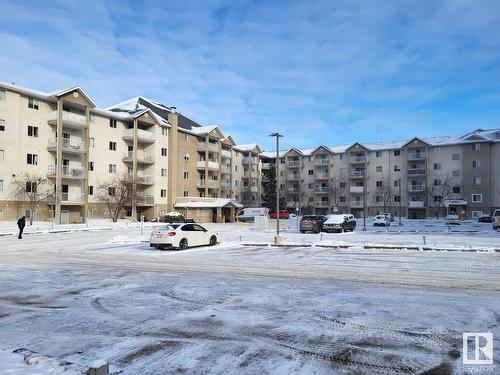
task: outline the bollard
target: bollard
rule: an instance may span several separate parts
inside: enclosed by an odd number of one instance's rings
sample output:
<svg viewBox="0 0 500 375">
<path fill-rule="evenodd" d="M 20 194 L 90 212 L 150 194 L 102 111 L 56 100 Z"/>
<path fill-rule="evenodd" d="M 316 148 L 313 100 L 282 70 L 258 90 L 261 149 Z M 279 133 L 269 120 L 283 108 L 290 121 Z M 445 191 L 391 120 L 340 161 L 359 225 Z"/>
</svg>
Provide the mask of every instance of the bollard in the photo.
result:
<svg viewBox="0 0 500 375">
<path fill-rule="evenodd" d="M 427 237 L 423 236 L 423 244 L 426 245 L 426 238 Z"/>
</svg>

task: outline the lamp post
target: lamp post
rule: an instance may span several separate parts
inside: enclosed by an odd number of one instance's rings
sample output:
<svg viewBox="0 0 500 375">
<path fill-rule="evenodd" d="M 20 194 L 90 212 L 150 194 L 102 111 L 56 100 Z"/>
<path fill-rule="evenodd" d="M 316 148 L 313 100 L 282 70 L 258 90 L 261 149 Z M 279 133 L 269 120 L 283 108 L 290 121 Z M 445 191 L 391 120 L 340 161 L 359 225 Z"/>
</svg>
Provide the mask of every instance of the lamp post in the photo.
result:
<svg viewBox="0 0 500 375">
<path fill-rule="evenodd" d="M 401 200 L 402 196 L 401 179 L 400 177 L 398 181 L 399 193 L 399 226 L 403 225 L 402 224 L 401 218 L 402 212 L 402 204 Z"/>
<path fill-rule="evenodd" d="M 363 229 L 361 230 L 365 231 L 367 230 L 366 225 L 366 212 L 367 208 L 366 197 L 367 188 L 366 169 L 366 163 L 365 161 L 365 166 L 363 169 Z"/>
<path fill-rule="evenodd" d="M 274 238 L 274 244 L 277 245 L 281 244 L 282 240 L 280 233 L 280 222 L 279 215 L 280 209 L 279 205 L 280 195 L 280 181 L 279 166 L 280 162 L 279 151 L 279 137 L 284 137 L 277 132 L 268 135 L 276 138 L 276 207 L 275 211 L 276 215 L 276 234 Z"/>
</svg>

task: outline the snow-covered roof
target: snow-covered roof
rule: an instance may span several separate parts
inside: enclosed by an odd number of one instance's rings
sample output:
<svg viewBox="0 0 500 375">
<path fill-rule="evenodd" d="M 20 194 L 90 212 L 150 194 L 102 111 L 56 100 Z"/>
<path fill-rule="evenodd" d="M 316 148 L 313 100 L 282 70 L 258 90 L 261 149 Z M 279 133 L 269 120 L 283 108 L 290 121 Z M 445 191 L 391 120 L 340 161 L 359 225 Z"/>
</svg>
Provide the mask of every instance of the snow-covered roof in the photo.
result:
<svg viewBox="0 0 500 375">
<path fill-rule="evenodd" d="M 220 130 L 217 125 L 210 125 L 208 126 L 194 127 L 190 130 L 195 134 L 200 135 L 205 135 L 211 132 L 216 129 L 219 129 L 220 132 Z"/>
<path fill-rule="evenodd" d="M 167 119 L 166 119 L 155 112 L 149 107 L 141 103 L 141 100 L 150 104 L 155 107 L 165 111 L 171 111 L 169 108 L 156 101 L 139 96 L 108 107 L 104 110 L 106 111 L 114 113 L 128 114 L 133 119 L 138 117 L 147 112 L 149 112 L 155 119 L 157 123 L 163 126 L 171 127 Z"/>
<path fill-rule="evenodd" d="M 228 206 L 232 206 L 236 208 L 242 208 L 242 205 L 228 198 L 221 198 L 211 201 L 197 201 L 183 202 L 175 203 L 174 206 L 176 208 L 220 208 Z"/>
<path fill-rule="evenodd" d="M 233 146 L 233 150 L 234 149 L 238 151 L 245 152 L 253 151 L 256 147 L 260 153 L 261 151 L 261 150 L 257 143 L 253 143 L 255 144 L 245 144 Z"/>
</svg>

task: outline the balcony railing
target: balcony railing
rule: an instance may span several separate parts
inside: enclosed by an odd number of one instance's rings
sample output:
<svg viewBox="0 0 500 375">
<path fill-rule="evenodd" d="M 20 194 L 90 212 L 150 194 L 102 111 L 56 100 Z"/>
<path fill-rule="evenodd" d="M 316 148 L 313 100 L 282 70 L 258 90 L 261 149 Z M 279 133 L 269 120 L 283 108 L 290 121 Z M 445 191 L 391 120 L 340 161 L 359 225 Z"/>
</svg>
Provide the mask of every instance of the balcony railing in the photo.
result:
<svg viewBox="0 0 500 375">
<path fill-rule="evenodd" d="M 287 176 L 287 180 L 294 181 L 298 181 L 300 179 L 300 175 L 298 174 L 288 174 Z"/>
<path fill-rule="evenodd" d="M 299 193 L 300 191 L 300 189 L 296 187 L 288 187 L 287 190 L 289 193 Z"/>
<path fill-rule="evenodd" d="M 85 194 L 71 194 L 67 192 L 63 192 L 62 194 L 61 192 L 61 201 L 67 203 L 84 203 L 86 198 Z"/>
<path fill-rule="evenodd" d="M 81 128 L 86 126 L 86 116 L 66 111 L 62 111 L 62 117 L 63 125 L 69 125 L 73 127 Z M 58 111 L 50 111 L 48 114 L 48 120 L 49 124 L 57 124 Z"/>
<path fill-rule="evenodd" d="M 217 189 L 219 186 L 218 180 L 210 180 L 202 179 L 198 181 L 198 188 L 203 188 L 207 187 L 210 189 Z"/>
<path fill-rule="evenodd" d="M 425 206 L 425 201 L 421 200 L 416 200 L 418 201 L 409 201 L 408 203 L 408 207 L 411 208 L 424 208 Z"/>
<path fill-rule="evenodd" d="M 151 154 L 142 152 L 138 152 L 137 155 L 137 162 L 140 163 L 146 163 L 144 164 L 154 163 L 154 158 Z M 128 151 L 130 152 L 125 153 L 123 157 L 123 161 L 126 162 L 133 162 L 133 151 Z"/>
<path fill-rule="evenodd" d="M 325 180 L 329 178 L 329 173 L 325 172 L 321 173 L 316 173 L 315 175 L 315 179 L 318 180 Z"/>
<path fill-rule="evenodd" d="M 364 193 L 364 187 L 362 186 L 351 186 L 350 189 L 350 193 Z"/>
<path fill-rule="evenodd" d="M 295 168 L 300 167 L 300 161 L 293 160 L 289 160 L 288 162 L 287 160 L 287 166 L 290 167 Z"/>
<path fill-rule="evenodd" d="M 408 169 L 408 175 L 413 176 L 421 175 L 425 175 L 426 171 L 424 168 L 414 169 L 416 168 L 410 168 L 412 169 Z"/>
<path fill-rule="evenodd" d="M 231 184 L 227 182 L 222 182 L 221 185 L 221 189 L 224 190 L 230 190 L 231 186 Z"/>
<path fill-rule="evenodd" d="M 85 169 L 86 168 L 74 168 L 69 166 L 63 165 L 62 168 L 62 175 L 60 175 L 64 178 L 73 178 L 80 179 L 84 177 Z M 48 170 L 48 174 L 49 178 L 55 178 L 56 176 L 57 170 L 57 166 L 55 165 L 49 165 Z"/>
<path fill-rule="evenodd" d="M 154 184 L 154 180 L 153 176 L 137 176 L 136 178 L 136 182 L 139 184 L 148 185 L 152 185 Z"/>
<path fill-rule="evenodd" d="M 360 201 L 356 200 L 351 200 L 350 203 L 350 207 L 353 208 L 362 208 L 364 207 L 364 203 L 361 199 Z"/>
<path fill-rule="evenodd" d="M 219 150 L 218 144 L 209 142 L 207 148 L 207 144 L 204 142 L 199 142 L 198 145 L 198 150 L 201 151 L 205 151 L 208 149 L 209 152 L 218 152 Z"/>
<path fill-rule="evenodd" d="M 352 179 L 357 179 L 364 178 L 364 172 L 362 171 L 355 171 L 353 172 L 352 172 L 350 176 L 351 176 Z"/>
<path fill-rule="evenodd" d="M 87 144 L 83 142 L 82 142 L 78 144 L 72 144 L 70 139 L 63 138 L 62 143 L 62 148 L 63 152 L 76 153 L 83 153 L 87 151 Z M 57 151 L 57 139 L 53 138 L 49 138 L 51 139 L 48 139 L 48 147 L 47 147 L 49 151 Z"/>
<path fill-rule="evenodd" d="M 231 170 L 230 167 L 224 166 L 222 166 L 221 169 L 221 174 L 231 174 Z"/>
<path fill-rule="evenodd" d="M 315 165 L 318 166 L 328 166 L 330 161 L 329 159 L 321 158 L 319 159 L 315 159 Z"/>
<path fill-rule="evenodd" d="M 408 192 L 423 192 L 425 190 L 425 186 L 423 184 L 411 185 L 412 184 L 408 185 Z"/>
<path fill-rule="evenodd" d="M 223 149 L 221 151 L 221 156 L 224 158 L 231 158 L 232 156 L 231 150 L 227 150 Z"/>
<path fill-rule="evenodd" d="M 136 199 L 136 204 L 139 205 L 153 205 L 154 203 L 154 197 L 149 195 L 144 195 L 146 196 L 141 196 Z"/>
<path fill-rule="evenodd" d="M 423 152 L 408 152 L 407 155 L 407 160 L 411 161 L 418 160 L 425 160 L 425 153 Z"/>
<path fill-rule="evenodd" d="M 153 132 L 148 131 L 141 129 L 137 129 L 137 140 L 140 142 L 147 143 L 151 143 L 155 142 L 155 136 Z M 123 139 L 126 140 L 132 141 L 134 137 L 134 129 L 126 129 L 123 136 Z"/>
<path fill-rule="evenodd" d="M 327 187 L 315 187 L 315 190 L 314 188 L 315 193 L 327 193 L 329 192 L 329 188 Z"/>
<path fill-rule="evenodd" d="M 324 207 L 329 207 L 329 203 L 328 201 L 324 201 L 320 200 L 321 201 L 314 201 L 314 206 L 317 207 L 321 207 L 326 208 Z"/>
<path fill-rule="evenodd" d="M 366 157 L 363 155 L 361 156 L 350 156 L 349 159 L 350 163 L 353 164 L 357 164 L 364 163 L 366 161 Z"/>
</svg>

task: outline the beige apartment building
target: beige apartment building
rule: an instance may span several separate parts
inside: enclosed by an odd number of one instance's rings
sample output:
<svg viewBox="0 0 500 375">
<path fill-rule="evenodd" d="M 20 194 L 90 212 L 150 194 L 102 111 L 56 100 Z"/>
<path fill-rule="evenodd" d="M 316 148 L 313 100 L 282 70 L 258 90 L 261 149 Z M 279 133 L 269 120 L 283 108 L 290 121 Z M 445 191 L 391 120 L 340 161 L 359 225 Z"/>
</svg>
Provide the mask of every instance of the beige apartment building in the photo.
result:
<svg viewBox="0 0 500 375">
<path fill-rule="evenodd" d="M 79 87 L 48 93 L 44 93 L 0 81 L 0 219 L 11 220 L 30 214 L 28 200 L 13 195 L 13 181 L 26 173 L 35 176 L 46 176 L 53 184 L 53 194 L 37 204 L 34 214 L 36 220 L 53 220 L 60 223 L 86 222 L 88 218 L 108 217 L 110 213 L 99 193 L 102 187 L 124 177 L 130 183 L 132 194 L 121 216 L 137 219 L 142 216 L 151 219 L 176 210 L 199 222 L 233 220 L 241 206 L 240 201 L 250 197 L 257 206 L 260 201 L 260 166 L 258 146 L 248 151 L 247 145 L 238 147 L 232 137 L 224 135 L 218 126 L 202 126 L 178 112 L 175 107 L 168 107 L 157 101 L 141 97 L 137 97 L 103 109 L 98 108 L 91 98 Z M 249 179 L 246 172 L 249 167 L 254 172 Z M 246 157 L 250 157 L 252 165 L 248 163 Z"/>
<path fill-rule="evenodd" d="M 356 143 L 351 145 L 330 147 L 322 146 L 312 149 L 292 149 L 280 152 L 279 167 L 282 193 L 289 211 L 299 210 L 303 213 L 351 213 L 361 218 L 365 209 L 369 217 L 384 212 L 411 218 L 422 218 L 455 213 L 464 218 L 473 218 L 490 213 L 500 206 L 500 129 L 483 130 L 479 129 L 464 135 L 427 138 L 416 138 L 409 140 L 366 144 Z M 261 154 L 264 168 L 275 167 L 275 152 L 265 152 Z"/>
</svg>

